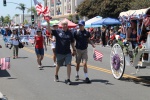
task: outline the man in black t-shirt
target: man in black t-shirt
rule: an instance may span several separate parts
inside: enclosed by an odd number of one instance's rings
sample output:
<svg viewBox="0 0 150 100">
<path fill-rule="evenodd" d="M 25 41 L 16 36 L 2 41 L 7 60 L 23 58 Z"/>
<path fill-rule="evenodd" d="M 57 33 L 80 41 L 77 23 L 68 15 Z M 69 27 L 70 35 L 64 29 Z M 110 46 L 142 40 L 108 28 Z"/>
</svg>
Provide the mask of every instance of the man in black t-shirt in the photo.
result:
<svg viewBox="0 0 150 100">
<path fill-rule="evenodd" d="M 60 29 L 56 30 L 52 30 L 52 32 L 50 28 L 48 25 L 48 29 L 50 32 L 51 33 L 50 38 L 52 38 L 52 35 L 55 36 L 56 40 L 56 49 L 55 47 L 56 52 L 56 56 L 57 64 L 56 68 L 55 79 L 54 81 L 58 82 L 59 81 L 58 74 L 58 72 L 61 65 L 62 67 L 64 63 L 66 64 L 67 68 L 67 78 L 66 83 L 70 85 L 71 85 L 70 77 L 71 71 L 71 64 L 72 58 L 70 46 L 71 45 L 73 50 L 72 51 L 73 56 L 75 52 L 74 41 L 74 39 L 72 34 L 68 29 L 68 24 L 65 20 L 63 23 L 62 21 L 62 30 Z M 48 24 L 49 26 L 49 21 Z"/>
<path fill-rule="evenodd" d="M 76 77 L 76 82 L 79 78 L 79 69 L 81 61 L 82 59 L 83 63 L 85 76 L 85 81 L 88 83 L 90 83 L 90 81 L 88 77 L 87 71 L 87 67 L 88 53 L 87 46 L 88 48 L 88 43 L 89 43 L 95 48 L 94 44 L 90 41 L 90 34 L 89 32 L 85 30 L 84 25 L 85 27 L 85 22 L 83 21 L 79 21 L 78 26 L 79 24 L 79 31 L 74 32 L 74 37 L 76 41 L 76 47 L 75 45 L 76 49 L 76 72 L 77 70 Z"/>
</svg>

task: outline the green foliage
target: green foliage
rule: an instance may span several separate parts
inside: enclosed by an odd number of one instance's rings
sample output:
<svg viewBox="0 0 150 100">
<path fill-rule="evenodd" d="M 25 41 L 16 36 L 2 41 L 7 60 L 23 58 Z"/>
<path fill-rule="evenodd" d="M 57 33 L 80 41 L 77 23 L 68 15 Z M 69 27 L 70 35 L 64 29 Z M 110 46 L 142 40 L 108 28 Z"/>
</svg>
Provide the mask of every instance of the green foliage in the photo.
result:
<svg viewBox="0 0 150 100">
<path fill-rule="evenodd" d="M 80 16 L 85 16 L 89 18 L 90 18 L 100 15 L 98 16 L 107 17 L 111 17 L 118 18 L 120 12 L 125 11 L 129 9 L 130 9 L 130 4 L 131 0 L 84 0 L 83 3 L 80 4 L 77 8 L 77 12 L 78 12 Z"/>
<path fill-rule="evenodd" d="M 4 17 L 2 16 L 1 15 L 0 20 L 3 24 L 4 20 Z"/>
<path fill-rule="evenodd" d="M 68 18 L 68 20 L 73 21 L 73 17 L 71 13 Z"/>
<path fill-rule="evenodd" d="M 23 24 L 28 24 L 28 21 L 26 19 Z"/>
<path fill-rule="evenodd" d="M 37 12 L 35 7 L 32 7 L 27 10 L 28 13 L 33 12 L 31 13 L 35 15 L 33 16 L 37 16 L 36 17 L 38 16 L 37 13 Z"/>
<path fill-rule="evenodd" d="M 2 23 L 9 24 L 11 22 L 10 15 L 8 15 L 4 17 L 4 22 Z"/>
<path fill-rule="evenodd" d="M 26 9 L 25 4 L 21 3 L 20 3 L 18 7 L 15 8 L 23 11 Z"/>
<path fill-rule="evenodd" d="M 150 7 L 150 0 L 133 0 L 131 3 L 131 9 L 135 10 L 140 9 L 142 9 Z"/>
</svg>

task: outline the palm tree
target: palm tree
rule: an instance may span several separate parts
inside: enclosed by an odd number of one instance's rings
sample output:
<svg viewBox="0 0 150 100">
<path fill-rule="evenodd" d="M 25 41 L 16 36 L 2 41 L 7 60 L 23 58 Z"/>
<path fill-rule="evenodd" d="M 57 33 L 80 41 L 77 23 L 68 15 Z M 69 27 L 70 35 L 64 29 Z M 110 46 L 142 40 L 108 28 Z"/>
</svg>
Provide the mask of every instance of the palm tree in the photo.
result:
<svg viewBox="0 0 150 100">
<path fill-rule="evenodd" d="M 16 17 L 20 16 L 18 15 L 20 14 L 15 14 Z"/>
<path fill-rule="evenodd" d="M 39 16 L 37 14 L 36 8 L 34 7 L 30 7 L 32 8 L 29 8 L 27 12 L 30 13 L 31 12 L 35 17 Z"/>
<path fill-rule="evenodd" d="M 18 7 L 15 8 L 23 11 L 23 23 L 24 21 L 24 12 L 26 8 L 25 5 L 26 4 L 20 3 Z"/>
</svg>

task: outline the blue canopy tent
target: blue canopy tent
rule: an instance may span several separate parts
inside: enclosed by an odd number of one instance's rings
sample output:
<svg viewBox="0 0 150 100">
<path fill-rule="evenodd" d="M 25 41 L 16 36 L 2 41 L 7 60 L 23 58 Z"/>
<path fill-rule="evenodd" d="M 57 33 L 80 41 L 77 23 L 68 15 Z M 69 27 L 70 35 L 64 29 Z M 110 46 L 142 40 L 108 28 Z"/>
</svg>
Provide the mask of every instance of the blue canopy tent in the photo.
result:
<svg viewBox="0 0 150 100">
<path fill-rule="evenodd" d="M 101 25 L 91 25 L 91 23 L 95 22 L 102 19 L 102 17 L 101 16 L 97 16 L 93 18 L 88 20 L 85 22 L 85 26 L 86 28 L 93 27 L 101 27 Z"/>
<path fill-rule="evenodd" d="M 106 18 L 105 18 L 92 23 L 92 25 L 114 25 L 121 24 L 121 23 L 118 19 L 112 18 L 108 18 L 110 17 Z"/>
</svg>

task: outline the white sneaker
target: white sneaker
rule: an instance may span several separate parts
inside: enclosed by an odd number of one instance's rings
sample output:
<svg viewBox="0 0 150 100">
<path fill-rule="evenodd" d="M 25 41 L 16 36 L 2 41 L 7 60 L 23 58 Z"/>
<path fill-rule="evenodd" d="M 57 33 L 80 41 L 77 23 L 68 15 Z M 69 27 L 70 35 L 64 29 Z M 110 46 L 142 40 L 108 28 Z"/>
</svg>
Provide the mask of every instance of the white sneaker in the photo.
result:
<svg viewBox="0 0 150 100">
<path fill-rule="evenodd" d="M 38 65 L 38 68 L 42 68 L 42 66 L 40 65 Z"/>
<path fill-rule="evenodd" d="M 56 63 L 54 63 L 54 67 L 56 67 Z"/>
</svg>

